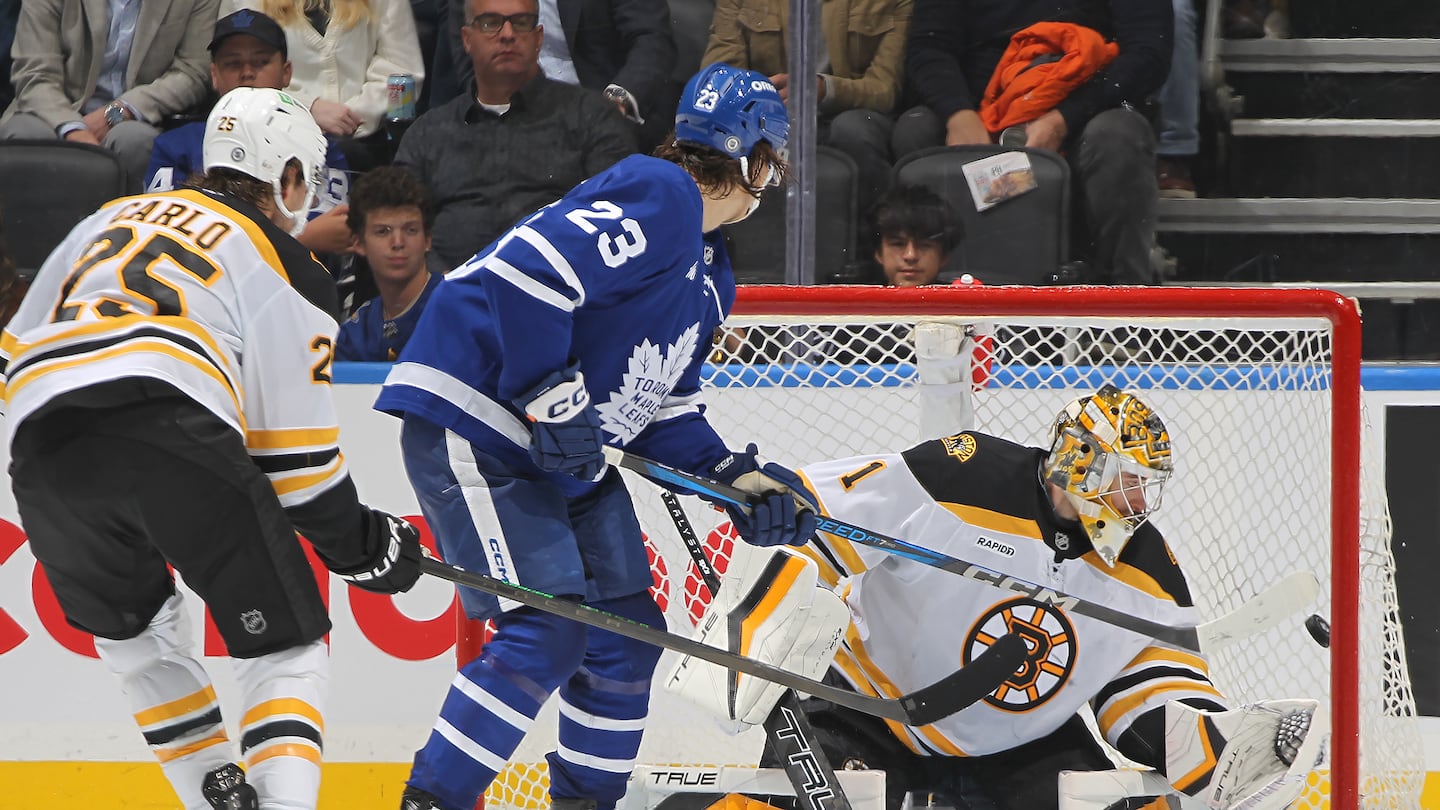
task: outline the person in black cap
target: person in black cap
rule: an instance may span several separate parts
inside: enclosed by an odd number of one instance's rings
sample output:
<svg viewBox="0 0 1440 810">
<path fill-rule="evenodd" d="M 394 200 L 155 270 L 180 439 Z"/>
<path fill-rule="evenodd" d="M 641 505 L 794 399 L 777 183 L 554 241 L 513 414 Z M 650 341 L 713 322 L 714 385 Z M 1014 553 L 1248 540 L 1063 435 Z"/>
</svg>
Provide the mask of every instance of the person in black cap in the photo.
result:
<svg viewBox="0 0 1440 810">
<path fill-rule="evenodd" d="M 272 18 L 258 11 L 243 9 L 218 19 L 209 46 L 211 54 L 210 77 L 217 96 L 221 96 L 238 87 L 259 87 L 283 90 L 290 84 L 291 71 L 285 32 Z M 349 188 L 345 157 L 332 143 L 326 154 L 327 178 L 316 200 L 309 222 L 298 238 L 303 245 L 320 254 L 336 254 L 348 251 L 353 241 L 346 219 Z M 145 180 L 145 191 L 152 192 L 174 189 L 202 167 L 201 149 L 205 123 L 198 121 L 165 132 L 156 138 Z"/>
</svg>

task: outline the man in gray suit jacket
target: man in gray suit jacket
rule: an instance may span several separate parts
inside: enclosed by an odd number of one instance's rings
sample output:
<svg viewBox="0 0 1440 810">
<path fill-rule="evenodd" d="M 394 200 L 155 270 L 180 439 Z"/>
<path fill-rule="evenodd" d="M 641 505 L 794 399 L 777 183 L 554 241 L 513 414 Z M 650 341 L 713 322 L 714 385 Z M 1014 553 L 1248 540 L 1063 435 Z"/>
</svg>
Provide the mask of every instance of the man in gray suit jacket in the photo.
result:
<svg viewBox="0 0 1440 810">
<path fill-rule="evenodd" d="M 150 148 L 164 116 L 185 110 L 201 101 L 207 92 L 209 60 L 207 49 L 218 14 L 219 0 L 24 0 L 14 40 L 12 78 L 16 97 L 0 118 L 0 139 L 53 138 L 102 145 L 118 153 L 136 191 L 148 165 Z"/>
</svg>

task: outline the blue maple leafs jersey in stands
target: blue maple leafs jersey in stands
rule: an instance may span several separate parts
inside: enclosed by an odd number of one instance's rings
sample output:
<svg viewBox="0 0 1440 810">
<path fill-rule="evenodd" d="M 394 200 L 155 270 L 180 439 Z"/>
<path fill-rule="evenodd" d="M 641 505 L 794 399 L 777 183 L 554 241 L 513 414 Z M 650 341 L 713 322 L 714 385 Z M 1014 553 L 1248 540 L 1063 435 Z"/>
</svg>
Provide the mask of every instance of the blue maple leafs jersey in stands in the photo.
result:
<svg viewBox="0 0 1440 810">
<path fill-rule="evenodd" d="M 378 296 L 360 305 L 340 326 L 336 344 L 336 360 L 343 361 L 394 362 L 416 327 L 430 296 L 444 278 L 441 274 L 431 273 L 426 285 L 418 297 L 401 313 L 390 320 L 385 317 L 382 298 Z"/>
<path fill-rule="evenodd" d="M 705 471 L 728 452 L 705 418 L 699 387 L 700 369 L 717 329 L 735 300 L 735 281 L 719 234 L 702 235 L 702 202 L 696 183 L 678 165 L 648 156 L 632 156 L 575 187 L 565 197 L 534 213 L 446 277 L 430 299 L 411 338 L 386 381 L 375 408 L 399 415 L 412 414 L 452 431 L 515 468 L 537 471 L 529 460 L 530 429 L 515 401 L 551 374 L 577 360 L 609 441 L 683 469 Z M 567 475 L 554 475 L 554 482 L 571 495 L 588 486 Z"/>
</svg>

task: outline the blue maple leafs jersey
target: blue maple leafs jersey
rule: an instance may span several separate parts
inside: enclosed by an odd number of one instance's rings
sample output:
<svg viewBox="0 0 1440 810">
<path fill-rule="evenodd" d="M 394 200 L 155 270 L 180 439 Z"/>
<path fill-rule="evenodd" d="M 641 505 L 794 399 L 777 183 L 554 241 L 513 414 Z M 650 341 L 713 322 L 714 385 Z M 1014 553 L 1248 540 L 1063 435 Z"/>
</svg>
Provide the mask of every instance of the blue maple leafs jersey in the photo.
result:
<svg viewBox="0 0 1440 810">
<path fill-rule="evenodd" d="M 444 276 L 438 273 L 431 273 L 426 285 L 418 297 L 404 312 L 392 319 L 385 319 L 383 302 L 379 295 L 361 305 L 340 326 L 336 344 L 336 360 L 344 361 L 394 362 L 413 332 L 430 297 Z"/>
<path fill-rule="evenodd" d="M 666 160 L 636 155 L 574 187 L 564 198 L 534 213 L 449 275 L 432 295 L 411 338 L 385 382 L 375 408 L 399 415 L 410 414 L 454 431 L 478 447 L 519 469 L 534 469 L 528 454 L 531 430 L 515 401 L 552 373 L 577 360 L 609 441 L 683 469 L 706 470 L 729 452 L 704 417 L 698 378 L 713 335 L 735 300 L 735 281 L 719 234 L 703 235 L 701 195 L 687 172 Z M 571 495 L 586 487 L 569 475 L 555 475 L 555 482 Z"/>
</svg>

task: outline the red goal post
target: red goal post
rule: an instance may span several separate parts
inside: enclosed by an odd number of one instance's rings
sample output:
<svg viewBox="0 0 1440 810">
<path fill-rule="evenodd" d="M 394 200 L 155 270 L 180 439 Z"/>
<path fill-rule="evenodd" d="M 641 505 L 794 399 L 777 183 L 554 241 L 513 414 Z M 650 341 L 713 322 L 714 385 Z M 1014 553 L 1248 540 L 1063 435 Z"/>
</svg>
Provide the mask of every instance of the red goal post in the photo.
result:
<svg viewBox="0 0 1440 810">
<path fill-rule="evenodd" d="M 1303 630 L 1303 616 L 1210 656 L 1216 686 L 1237 701 L 1309 696 L 1329 700 L 1334 728 L 1327 770 L 1316 772 L 1298 808 L 1416 808 L 1425 771 L 1398 617 L 1378 440 L 1368 435 L 1361 390 L 1360 314 L 1354 300 L 1320 289 L 1121 287 L 742 287 L 703 378 L 709 418 L 733 446 L 756 440 L 767 456 L 791 465 L 905 447 L 929 436 L 970 427 L 1030 444 L 1045 444 L 1049 422 L 1067 401 L 1106 382 L 1139 390 L 1165 420 L 1175 441 L 1176 472 L 1156 520 L 1188 574 L 1204 618 L 1225 613 L 1292 569 L 1314 570 L 1326 590 L 1313 610 L 1332 620 L 1331 648 L 1323 651 Z M 626 474 L 655 558 L 656 594 L 674 630 L 698 615 L 689 560 L 650 484 Z M 705 736 L 703 721 L 670 719 L 678 710 L 657 687 L 640 763 L 754 765 L 756 742 L 719 738 L 699 755 L 681 751 Z M 490 806 L 542 807 L 544 773 L 532 764 L 553 742 L 553 730 L 538 722 L 515 763 L 486 797 Z M 690 515 L 713 549 L 722 547 L 719 517 L 695 504 Z"/>
</svg>

